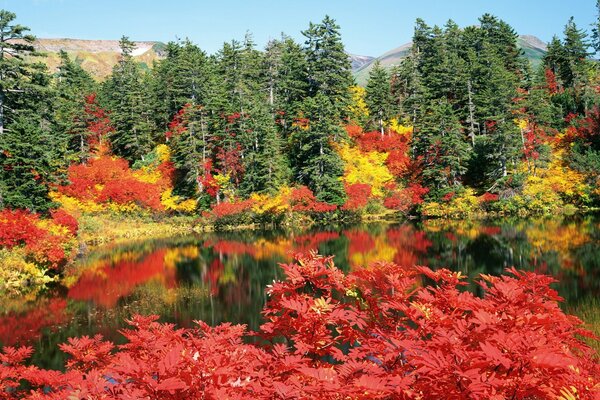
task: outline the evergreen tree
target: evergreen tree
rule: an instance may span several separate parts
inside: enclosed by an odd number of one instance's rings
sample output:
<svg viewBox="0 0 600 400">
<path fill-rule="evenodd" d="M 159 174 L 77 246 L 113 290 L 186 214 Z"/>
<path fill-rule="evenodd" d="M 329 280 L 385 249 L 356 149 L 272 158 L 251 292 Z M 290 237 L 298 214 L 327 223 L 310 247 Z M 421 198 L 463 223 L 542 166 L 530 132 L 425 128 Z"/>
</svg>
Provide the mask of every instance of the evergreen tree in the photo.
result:
<svg viewBox="0 0 600 400">
<path fill-rule="evenodd" d="M 371 120 L 377 124 L 382 136 L 384 135 L 384 122 L 388 120 L 391 116 L 392 102 L 390 83 L 390 79 L 386 69 L 381 66 L 381 65 L 378 59 L 370 72 L 366 88 L 366 95 L 365 99 Z"/>
<path fill-rule="evenodd" d="M 295 117 L 297 117 L 301 109 L 302 102 L 307 95 L 308 86 L 307 67 L 307 62 L 301 46 L 288 37 L 283 37 L 281 44 L 281 60 L 279 64 L 280 69 L 277 73 L 277 79 L 275 83 L 275 108 L 278 113 L 277 117 L 279 121 L 283 138 L 288 139 L 293 121 Z"/>
<path fill-rule="evenodd" d="M 467 169 L 469 154 L 469 149 L 464 140 L 462 127 L 452 108 L 451 104 L 446 100 L 436 100 L 429 104 L 422 123 L 414 133 L 414 152 L 416 156 L 421 158 L 424 166 L 423 179 L 432 188 L 440 190 L 460 185 L 463 176 Z"/>
<path fill-rule="evenodd" d="M 0 207 L 25 208 L 35 211 L 46 211 L 50 206 L 47 184 L 55 180 L 57 172 L 65 165 L 60 151 L 60 141 L 56 140 L 54 118 L 54 92 L 50 85 L 51 81 L 45 65 L 39 62 L 27 61 L 28 57 L 36 56 L 33 46 L 34 37 L 25 33 L 30 29 L 18 24 L 12 24 L 17 15 L 0 9 Z"/>
<path fill-rule="evenodd" d="M 340 28 L 331 17 L 326 16 L 320 24 L 315 24 L 311 22 L 308 29 L 301 33 L 306 37 L 305 46 L 308 75 L 308 93 L 312 96 L 320 93 L 330 98 L 336 113 L 344 119 L 351 97 L 348 89 L 353 83 L 353 78 L 351 72 L 351 64 L 348 56 L 345 51 L 339 30 Z"/>
<path fill-rule="evenodd" d="M 292 137 L 294 156 L 294 173 L 297 181 L 309 187 L 320 201 L 342 205 L 346 199 L 343 185 L 340 179 L 344 172 L 342 160 L 332 146 L 332 138 L 338 135 L 337 131 L 341 130 L 339 123 L 339 116 L 332 100 L 322 93 L 318 93 L 313 97 L 305 99 L 303 108 L 306 113 L 307 125 L 298 126 Z"/>
<path fill-rule="evenodd" d="M 79 65 L 71 60 L 65 50 L 59 53 L 61 62 L 56 75 L 56 81 L 57 101 L 55 118 L 60 139 L 64 141 L 66 148 L 64 152 L 69 161 L 85 161 L 89 156 L 89 137 L 92 133 L 88 131 L 85 117 L 86 97 L 94 91 L 95 84 L 91 76 Z"/>
<path fill-rule="evenodd" d="M 165 128 L 176 113 L 187 103 L 199 105 L 205 105 L 207 101 L 209 77 L 208 59 L 205 53 L 197 46 L 188 40 L 177 43 L 171 42 L 167 44 L 166 53 L 166 58 L 156 65 L 153 72 L 153 92 L 156 105 L 156 119 L 158 127 Z"/>
<path fill-rule="evenodd" d="M 596 51 L 596 52 L 600 52 L 600 0 L 597 0 L 596 6 L 597 10 L 597 17 L 596 21 L 593 25 L 592 34 L 593 46 Z"/>
<path fill-rule="evenodd" d="M 132 163 L 143 158 L 153 148 L 156 130 L 150 101 L 151 95 L 149 88 L 150 74 L 143 75 L 139 67 L 133 59 L 132 54 L 136 44 L 130 41 L 127 37 L 123 37 L 120 42 L 121 56 L 118 62 L 113 69 L 113 73 L 103 86 L 103 93 L 111 113 L 111 119 L 115 129 L 110 138 L 112 148 L 115 154 L 126 159 Z"/>
<path fill-rule="evenodd" d="M 251 116 L 248 122 L 248 132 L 247 136 L 251 141 L 245 145 L 243 162 L 244 168 L 244 177 L 241 186 L 241 195 L 248 196 L 252 193 L 274 193 L 286 181 L 287 167 L 282 151 L 282 144 L 267 105 L 257 101 L 249 111 Z"/>
</svg>

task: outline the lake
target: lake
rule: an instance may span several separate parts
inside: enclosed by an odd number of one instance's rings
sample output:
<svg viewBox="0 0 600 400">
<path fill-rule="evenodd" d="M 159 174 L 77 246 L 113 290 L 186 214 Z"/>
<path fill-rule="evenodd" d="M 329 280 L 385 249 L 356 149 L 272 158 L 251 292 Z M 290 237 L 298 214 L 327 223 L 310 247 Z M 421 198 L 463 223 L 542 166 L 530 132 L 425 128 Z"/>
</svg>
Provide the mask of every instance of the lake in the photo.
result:
<svg viewBox="0 0 600 400">
<path fill-rule="evenodd" d="M 36 348 L 33 363 L 48 368 L 61 368 L 66 357 L 56 346 L 72 336 L 100 334 L 118 344 L 124 341 L 118 330 L 126 326 L 125 320 L 134 313 L 159 314 L 163 320 L 190 327 L 198 319 L 214 324 L 226 321 L 248 324 L 251 329 L 258 329 L 261 323 L 261 310 L 265 300 L 265 286 L 274 280 L 283 278 L 279 263 L 290 262 L 294 253 L 315 249 L 324 255 L 333 255 L 336 265 L 346 271 L 359 268 L 374 261 L 392 261 L 402 265 L 426 265 L 432 268 L 448 267 L 474 277 L 481 273 L 499 274 L 509 266 L 554 275 L 560 281 L 554 286 L 566 300 L 565 307 L 576 308 L 578 304 L 592 300 L 600 293 L 600 219 L 571 217 L 531 220 L 475 221 L 427 221 L 423 223 L 388 224 L 363 224 L 354 226 L 321 228 L 300 232 L 280 231 L 216 233 L 103 247 L 87 254 L 79 260 L 61 285 L 56 285 L 41 297 L 19 305 L 9 312 L 0 315 L 0 342 L 4 345 L 29 344 Z"/>
</svg>

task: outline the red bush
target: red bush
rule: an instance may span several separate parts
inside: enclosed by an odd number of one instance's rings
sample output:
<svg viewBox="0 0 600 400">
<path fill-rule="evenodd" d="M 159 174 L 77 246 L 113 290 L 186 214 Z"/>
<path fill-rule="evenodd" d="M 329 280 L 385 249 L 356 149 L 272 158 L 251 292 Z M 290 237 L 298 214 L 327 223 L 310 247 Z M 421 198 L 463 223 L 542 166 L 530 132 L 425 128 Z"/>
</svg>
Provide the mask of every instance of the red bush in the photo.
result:
<svg viewBox="0 0 600 400">
<path fill-rule="evenodd" d="M 220 218 L 227 216 L 235 215 L 240 214 L 247 211 L 251 209 L 253 202 L 249 198 L 248 200 L 232 202 L 224 201 L 219 204 L 214 205 L 212 208 L 212 212 L 215 217 Z"/>
<path fill-rule="evenodd" d="M 598 398 L 600 367 L 591 349 L 579 339 L 578 335 L 590 336 L 577 318 L 565 315 L 557 304 L 560 298 L 549 286 L 553 279 L 536 273 L 508 270 L 510 275 L 499 277 L 483 276 L 479 283 L 485 293 L 482 298 L 460 289 L 465 283 L 461 275 L 445 269 L 434 271 L 424 267 L 404 268 L 392 263 L 378 263 L 345 276 L 328 258 L 299 255 L 297 263 L 282 265 L 288 280 L 274 283 L 268 290 L 269 299 L 263 311 L 266 321 L 259 333 L 264 345 L 244 343 L 245 327 L 225 323 L 214 328 L 200 321 L 196 329 L 176 329 L 173 325 L 156 323 L 158 316 L 135 317 L 129 322 L 133 329 L 122 331 L 128 343 L 117 346 L 98 337 L 69 340 L 61 349 L 71 355 L 66 372 L 50 371 L 23 365 L 32 352 L 27 348 L 6 348 L 0 355 L 0 388 L 3 398 L 60 399 L 64 398 L 259 399 L 495 399 Z M 420 285 L 423 280 L 434 282 L 432 286 Z"/>
<path fill-rule="evenodd" d="M 480 202 L 485 203 L 497 201 L 499 199 L 499 195 L 498 194 L 494 194 L 487 192 L 486 192 L 481 196 L 479 198 Z"/>
<path fill-rule="evenodd" d="M 30 243 L 36 240 L 36 238 L 42 234 L 43 230 L 37 227 L 36 223 L 39 219 L 38 215 L 30 213 L 24 210 L 10 210 L 6 209 L 1 211 L 0 212 L 0 246 L 11 248 L 18 245 Z"/>
<path fill-rule="evenodd" d="M 290 205 L 292 206 L 292 210 L 302 212 L 311 212 L 324 213 L 333 211 L 337 209 L 336 205 L 318 201 L 311 190 L 305 186 L 300 186 L 291 190 Z"/>
<path fill-rule="evenodd" d="M 127 178 L 117 181 L 108 181 L 100 193 L 97 199 L 100 202 L 106 202 L 110 201 L 117 204 L 127 204 L 132 203 L 155 210 L 161 210 L 165 207 L 160 203 L 161 195 L 160 187 L 154 184 L 144 182 L 131 178 Z"/>
<path fill-rule="evenodd" d="M 61 209 L 51 210 L 51 216 L 54 222 L 59 225 L 66 227 L 72 235 L 76 235 L 78 231 L 78 223 L 76 219 L 72 215 L 68 214 L 65 210 Z"/>
<path fill-rule="evenodd" d="M 418 184 L 410 184 L 407 188 L 394 192 L 384 200 L 384 207 L 404 212 L 410 212 L 417 204 L 422 204 L 424 200 L 423 197 L 428 193 L 429 189 L 425 188 Z"/>
<path fill-rule="evenodd" d="M 347 199 L 345 203 L 342 207 L 342 209 L 347 210 L 358 210 L 364 208 L 367 204 L 371 196 L 371 186 L 367 184 L 356 183 L 351 185 L 345 185 Z"/>
</svg>

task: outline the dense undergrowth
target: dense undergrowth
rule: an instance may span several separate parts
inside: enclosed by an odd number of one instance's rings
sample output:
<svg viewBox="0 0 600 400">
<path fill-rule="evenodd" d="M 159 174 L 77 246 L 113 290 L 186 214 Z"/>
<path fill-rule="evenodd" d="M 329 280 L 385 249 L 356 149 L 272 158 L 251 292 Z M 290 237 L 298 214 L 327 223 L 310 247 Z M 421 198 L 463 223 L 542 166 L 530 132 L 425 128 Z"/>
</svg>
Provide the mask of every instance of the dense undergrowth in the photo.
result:
<svg viewBox="0 0 600 400">
<path fill-rule="evenodd" d="M 157 317 L 132 317 L 130 329 L 122 331 L 127 344 L 116 346 L 98 336 L 71 339 L 59 348 L 71 356 L 64 372 L 43 370 L 24 364 L 32 349 L 5 347 L 0 356 L 0 397 L 42 399 L 87 398 L 125 399 L 152 397 L 166 399 L 204 398 L 209 399 L 237 398 L 362 399 L 388 398 L 409 399 L 466 398 L 487 399 L 522 398 L 589 399 L 598 398 L 600 373 L 597 355 L 580 340 L 581 335 L 590 337 L 576 317 L 565 315 L 558 306 L 559 296 L 548 286 L 554 279 L 539 274 L 509 270 L 506 275 L 495 277 L 482 275 L 479 283 L 485 294 L 481 298 L 460 289 L 465 283 L 462 275 L 445 269 L 433 271 L 425 267 L 405 268 L 392 263 L 377 263 L 345 275 L 333 265 L 331 259 L 313 255 L 297 255 L 297 261 L 283 267 L 287 279 L 267 287 L 268 301 L 263 310 L 265 321 L 259 332 L 249 334 L 243 326 L 227 324 L 211 327 L 199 320 L 195 329 L 179 329 L 173 325 L 157 323 Z M 258 335 L 260 344 L 246 344 L 243 339 L 247 334 Z"/>
</svg>

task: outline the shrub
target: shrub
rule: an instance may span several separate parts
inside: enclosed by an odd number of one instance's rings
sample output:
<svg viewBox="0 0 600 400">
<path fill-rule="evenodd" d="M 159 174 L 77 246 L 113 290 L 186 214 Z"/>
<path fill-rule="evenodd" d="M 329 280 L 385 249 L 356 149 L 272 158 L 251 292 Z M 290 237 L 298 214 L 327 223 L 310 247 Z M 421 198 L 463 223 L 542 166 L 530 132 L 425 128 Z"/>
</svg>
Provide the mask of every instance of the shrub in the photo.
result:
<svg viewBox="0 0 600 400">
<path fill-rule="evenodd" d="M 539 274 L 509 269 L 507 275 L 499 277 L 482 275 L 479 284 L 485 292 L 482 298 L 460 289 L 466 284 L 462 275 L 445 269 L 433 271 L 425 267 L 404 268 L 392 263 L 377 263 L 346 275 L 333 265 L 332 259 L 311 255 L 297 255 L 297 262 L 282 266 L 288 278 L 269 287 L 267 303 L 263 312 L 267 322 L 261 328 L 262 346 L 245 343 L 246 327 L 227 323 L 214 327 L 198 321 L 196 329 L 177 329 L 171 324 L 157 323 L 158 316 L 136 316 L 129 321 L 131 329 L 121 331 L 128 343 L 116 346 L 98 336 L 72 339 L 59 347 L 71 356 L 64 373 L 24 365 L 32 349 L 6 347 L 0 355 L 0 387 L 5 398 L 59 399 L 65 398 L 260 399 L 288 398 L 307 399 L 436 399 L 573 398 L 592 399 L 598 397 L 600 366 L 592 351 L 577 335 L 591 336 L 576 317 L 565 315 L 558 305 L 560 298 L 549 286 L 554 279 Z M 434 285 L 421 285 L 428 280 Z"/>
</svg>

